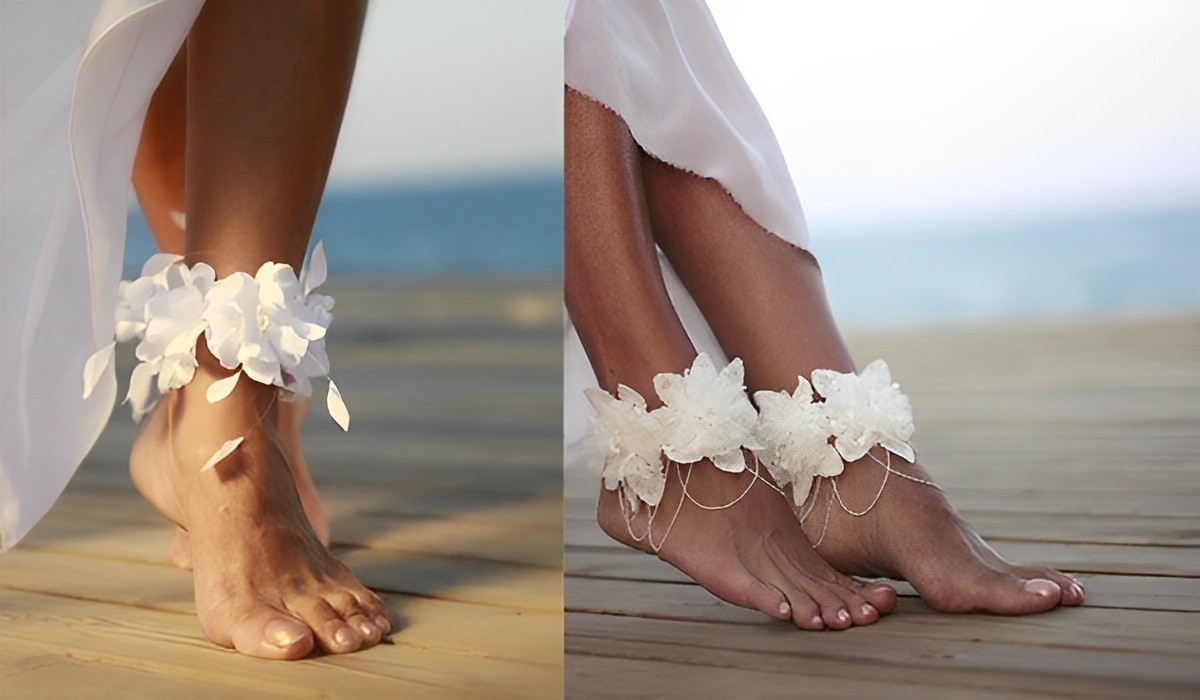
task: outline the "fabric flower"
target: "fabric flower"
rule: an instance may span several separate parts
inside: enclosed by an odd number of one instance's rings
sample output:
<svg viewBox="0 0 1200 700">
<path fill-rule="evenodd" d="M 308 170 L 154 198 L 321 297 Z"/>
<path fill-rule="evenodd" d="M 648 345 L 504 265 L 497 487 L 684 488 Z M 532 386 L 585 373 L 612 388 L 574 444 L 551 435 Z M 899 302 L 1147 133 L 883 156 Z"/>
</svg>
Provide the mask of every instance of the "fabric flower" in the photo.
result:
<svg viewBox="0 0 1200 700">
<path fill-rule="evenodd" d="M 908 442 L 914 430 L 913 419 L 909 400 L 892 381 L 887 364 L 882 360 L 875 360 L 858 375 L 821 369 L 812 372 L 812 386 L 825 398 L 824 409 L 830 421 L 835 447 L 845 461 L 852 461 L 862 458 L 875 443 L 912 463 L 915 459 L 915 452 Z"/>
<path fill-rule="evenodd" d="M 654 386 L 663 404 L 663 451 L 669 459 L 683 464 L 692 463 L 708 457 L 718 468 L 728 472 L 741 472 L 747 468 L 742 448 L 761 449 L 753 434 L 757 414 L 743 387 L 744 368 L 740 359 L 735 359 L 718 373 L 710 358 L 701 352 L 684 375 L 664 373 L 654 377 Z"/>
<path fill-rule="evenodd" d="M 183 265 L 179 256 L 160 254 L 150 257 L 138 279 L 121 283 L 115 333 L 117 341 L 140 340 L 135 353 L 140 362 L 134 369 L 127 398 L 137 420 L 152 407 L 155 387 L 160 394 L 183 386 L 193 379 L 196 367 L 195 343 L 200 334 L 221 365 L 236 372 L 211 384 L 206 393 L 209 402 L 219 402 L 232 392 L 242 374 L 259 383 L 281 387 L 291 394 L 311 396 L 313 376 L 329 377 L 329 361 L 325 349 L 325 336 L 332 319 L 333 298 L 310 292 L 325 280 L 327 269 L 322 242 L 316 244 L 307 270 L 298 278 L 291 266 L 272 262 L 264 263 L 254 276 L 238 271 L 217 282 L 214 271 L 208 264 Z M 84 398 L 88 397 L 112 362 L 112 345 L 97 350 L 84 367 Z M 349 428 L 349 413 L 335 384 L 330 380 L 327 399 L 330 415 L 344 430 Z"/>
<path fill-rule="evenodd" d="M 135 420 L 139 420 L 154 404 L 153 387 L 161 394 L 183 386 L 192 380 L 197 364 L 195 353 L 196 340 L 204 330 L 205 295 L 212 285 L 216 274 L 210 266 L 200 263 L 191 268 L 170 262 L 168 266 L 136 281 L 127 287 L 123 300 L 129 304 L 118 312 L 127 314 L 126 334 L 142 338 L 135 350 L 135 355 L 140 362 L 132 375 L 127 400 L 131 403 Z M 141 311 L 144 321 L 140 326 L 134 319 L 137 304 L 143 305 Z M 165 261 L 166 256 L 154 256 L 143 270 L 148 272 L 153 263 Z M 149 279 L 153 288 L 140 283 Z"/>
<path fill-rule="evenodd" d="M 813 386 L 801 375 L 796 389 L 791 395 L 786 392 L 761 391 L 754 394 L 754 400 L 759 406 L 759 420 L 755 427 L 755 435 L 763 447 L 757 453 L 773 478 L 781 487 L 791 483 L 794 503 L 800 507 L 807 498 L 814 478 L 838 476 L 843 470 L 844 464 L 838 452 L 829 441 L 832 432 L 830 422 L 821 403 L 814 403 Z"/>
<path fill-rule="evenodd" d="M 662 460 L 660 410 L 647 413 L 645 400 L 637 391 L 620 384 L 616 398 L 604 390 L 594 389 L 585 390 L 585 394 L 596 412 L 589 426 L 587 448 L 592 458 L 589 462 L 599 469 L 605 489 L 614 490 L 621 484 L 625 484 L 625 495 L 631 507 L 636 509 L 640 500 L 654 507 L 661 501 L 665 485 L 666 474 Z"/>
<path fill-rule="evenodd" d="M 171 265 L 181 260 L 181 256 L 161 253 L 151 256 L 143 266 L 140 278 L 132 281 L 122 281 L 119 286 L 119 299 L 116 314 L 116 341 L 123 342 L 142 339 L 148 319 L 146 307 L 151 298 L 168 291 L 167 271 Z"/>
</svg>

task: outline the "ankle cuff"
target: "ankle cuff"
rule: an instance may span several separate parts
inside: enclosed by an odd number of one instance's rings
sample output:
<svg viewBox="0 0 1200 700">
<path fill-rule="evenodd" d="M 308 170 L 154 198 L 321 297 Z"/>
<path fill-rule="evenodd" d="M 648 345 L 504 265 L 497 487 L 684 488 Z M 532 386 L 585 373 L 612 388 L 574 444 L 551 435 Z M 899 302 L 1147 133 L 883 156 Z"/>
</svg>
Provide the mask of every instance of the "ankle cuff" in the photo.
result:
<svg viewBox="0 0 1200 700">
<path fill-rule="evenodd" d="M 800 506 L 807 497 L 814 478 L 836 476 L 843 471 L 844 463 L 862 459 L 875 444 L 911 463 L 916 458 L 909 440 L 915 430 L 909 399 L 892 380 L 888 366 L 883 360 L 875 360 L 859 374 L 820 369 L 812 371 L 812 384 L 802 376 L 798 377 L 798 387 L 793 393 L 762 391 L 753 394 L 760 411 L 754 434 L 763 446 L 757 454 L 779 486 L 792 484 L 795 505 Z M 825 400 L 816 402 L 818 393 Z"/>
<path fill-rule="evenodd" d="M 616 397 L 597 388 L 584 391 L 596 412 L 589 427 L 586 448 L 590 462 L 610 491 L 622 488 L 630 506 L 636 508 L 639 501 L 655 507 L 660 502 L 666 481 L 665 459 L 682 464 L 688 464 L 707 459 L 724 471 L 737 473 L 747 469 L 743 449 L 762 449 L 754 434 L 757 413 L 745 392 L 743 363 L 737 358 L 718 372 L 707 354 L 700 354 L 683 374 L 657 374 L 652 382 L 663 406 L 647 412 L 645 399 L 636 391 L 620 384 Z"/>
<path fill-rule="evenodd" d="M 265 262 L 253 276 L 239 271 L 216 281 L 214 269 L 203 262 L 187 267 L 180 256 L 157 253 L 146 262 L 138 279 L 121 283 L 116 319 L 116 342 L 139 341 L 135 353 L 139 363 L 132 372 L 127 399 L 136 421 L 149 411 L 160 395 L 188 384 L 195 377 L 197 339 L 202 333 L 208 349 L 224 368 L 237 371 L 231 376 L 213 383 L 206 392 L 207 401 L 214 404 L 230 394 L 243 373 L 253 381 L 282 388 L 287 396 L 311 396 L 313 377 L 329 377 L 329 362 L 325 350 L 325 335 L 332 319 L 333 298 L 311 292 L 325 281 L 327 267 L 322 243 L 317 242 L 306 270 L 298 277 L 289 264 Z M 85 399 L 113 361 L 113 343 L 94 354 L 85 365 Z M 329 380 L 327 406 L 332 418 L 346 431 L 350 416 L 335 384 Z"/>
</svg>

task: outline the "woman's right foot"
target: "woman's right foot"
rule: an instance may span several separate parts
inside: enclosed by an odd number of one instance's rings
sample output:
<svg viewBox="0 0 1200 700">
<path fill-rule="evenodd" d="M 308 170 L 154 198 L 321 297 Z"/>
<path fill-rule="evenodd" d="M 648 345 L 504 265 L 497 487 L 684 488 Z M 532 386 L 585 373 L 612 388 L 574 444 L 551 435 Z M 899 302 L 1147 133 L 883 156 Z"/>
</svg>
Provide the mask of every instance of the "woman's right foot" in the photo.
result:
<svg viewBox="0 0 1200 700">
<path fill-rule="evenodd" d="M 324 546 L 328 548 L 330 541 L 330 530 L 327 518 L 318 496 L 315 485 L 308 470 L 301 443 L 299 431 L 311 404 L 311 398 L 298 397 L 295 401 L 283 401 L 278 404 L 278 431 L 283 450 L 303 508 L 313 532 Z M 186 529 L 176 526 L 169 548 L 169 559 L 180 568 L 191 571 L 192 565 L 190 538 Z"/>
<path fill-rule="evenodd" d="M 206 357 L 192 382 L 164 397 L 147 419 L 131 453 L 131 475 L 140 492 L 167 517 L 188 531 L 198 617 L 205 634 L 213 642 L 253 656 L 281 659 L 303 658 L 317 646 L 328 653 L 347 653 L 377 644 L 390 628 L 385 605 L 321 544 L 306 516 L 277 429 L 275 388 L 263 386 L 244 378 L 227 398 L 214 406 L 204 398 L 208 385 L 227 374 Z M 245 440 L 213 468 L 201 469 L 221 444 L 238 435 Z"/>
<path fill-rule="evenodd" d="M 687 477 L 688 467 L 669 466 L 666 487 L 653 524 L 653 539 L 657 552 L 642 535 L 647 530 L 647 509 L 644 505 L 631 520 L 627 520 L 619 492 L 601 489 L 597 512 L 599 525 L 610 537 L 626 545 L 657 556 L 684 573 L 709 592 L 727 602 L 760 611 L 776 619 L 792 621 L 797 627 L 811 630 L 840 629 L 869 624 L 893 609 L 897 597 L 893 588 L 880 584 L 866 586 L 834 570 L 815 553 L 785 498 L 765 484 L 756 482 L 736 504 L 720 510 L 705 510 L 686 500 L 678 476 Z M 686 492 L 705 505 L 727 504 L 738 497 L 754 477 L 748 472 L 738 474 L 724 473 L 706 461 L 693 465 Z M 682 499 L 682 504 L 672 524 L 672 516 Z"/>
</svg>

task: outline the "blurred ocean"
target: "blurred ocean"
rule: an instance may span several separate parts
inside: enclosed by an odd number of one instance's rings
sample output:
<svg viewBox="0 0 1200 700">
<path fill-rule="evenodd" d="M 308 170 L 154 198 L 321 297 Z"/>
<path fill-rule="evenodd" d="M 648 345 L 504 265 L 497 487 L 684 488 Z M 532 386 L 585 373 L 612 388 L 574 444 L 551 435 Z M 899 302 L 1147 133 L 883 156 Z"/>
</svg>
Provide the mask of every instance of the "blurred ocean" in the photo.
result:
<svg viewBox="0 0 1200 700">
<path fill-rule="evenodd" d="M 968 221 L 883 232 L 812 232 L 813 246 L 821 263 L 835 315 L 841 323 L 862 324 L 1020 316 L 1200 307 L 1200 206 L 1149 211 Z"/>
<path fill-rule="evenodd" d="M 869 324 L 1124 310 L 1200 307 L 1200 205 L 1167 210 L 943 223 L 927 228 L 907 227 L 901 230 L 812 231 L 813 245 L 822 265 L 834 312 L 842 323 Z M 413 187 L 329 191 L 318 217 L 314 238 L 324 239 L 332 275 L 406 276 L 561 274 L 562 184 L 557 174 L 543 176 Z M 154 250 L 143 220 L 135 210 L 130 219 L 127 274 L 134 273 Z"/>
<path fill-rule="evenodd" d="M 327 191 L 314 227 L 313 242 L 323 239 L 331 275 L 391 276 L 497 275 L 560 274 L 562 267 L 562 182 L 558 172 L 541 176 L 444 183 L 422 186 L 363 188 Z M 155 250 L 143 217 L 135 208 L 130 214 L 125 263 L 125 276 L 136 275 L 141 265 Z"/>
</svg>

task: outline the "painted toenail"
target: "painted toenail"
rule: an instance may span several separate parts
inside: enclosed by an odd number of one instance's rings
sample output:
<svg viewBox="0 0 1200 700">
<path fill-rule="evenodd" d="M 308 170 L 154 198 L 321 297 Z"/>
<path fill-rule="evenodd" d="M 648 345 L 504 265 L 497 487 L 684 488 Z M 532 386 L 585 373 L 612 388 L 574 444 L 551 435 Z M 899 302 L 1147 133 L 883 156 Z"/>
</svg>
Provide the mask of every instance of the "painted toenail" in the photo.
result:
<svg viewBox="0 0 1200 700">
<path fill-rule="evenodd" d="M 351 646 L 354 642 L 354 636 L 352 630 L 348 627 L 343 627 L 338 629 L 334 636 L 335 642 L 340 646 Z"/>
<path fill-rule="evenodd" d="M 298 631 L 295 625 L 283 620 L 272 620 L 264 630 L 268 643 L 279 648 L 285 648 L 291 646 L 297 642 L 303 637 L 303 633 Z"/>
<path fill-rule="evenodd" d="M 791 612 L 790 605 L 786 602 L 784 602 L 779 605 L 779 613 L 781 617 L 789 617 Z"/>
<path fill-rule="evenodd" d="M 845 609 L 841 609 L 837 612 L 836 616 L 839 622 L 845 623 L 850 621 L 851 617 L 849 613 Z"/>
<path fill-rule="evenodd" d="M 1024 587 L 1026 591 L 1030 592 L 1042 597 L 1052 597 L 1060 594 L 1061 590 L 1059 586 L 1052 581 L 1045 579 L 1033 579 L 1026 582 Z"/>
</svg>

